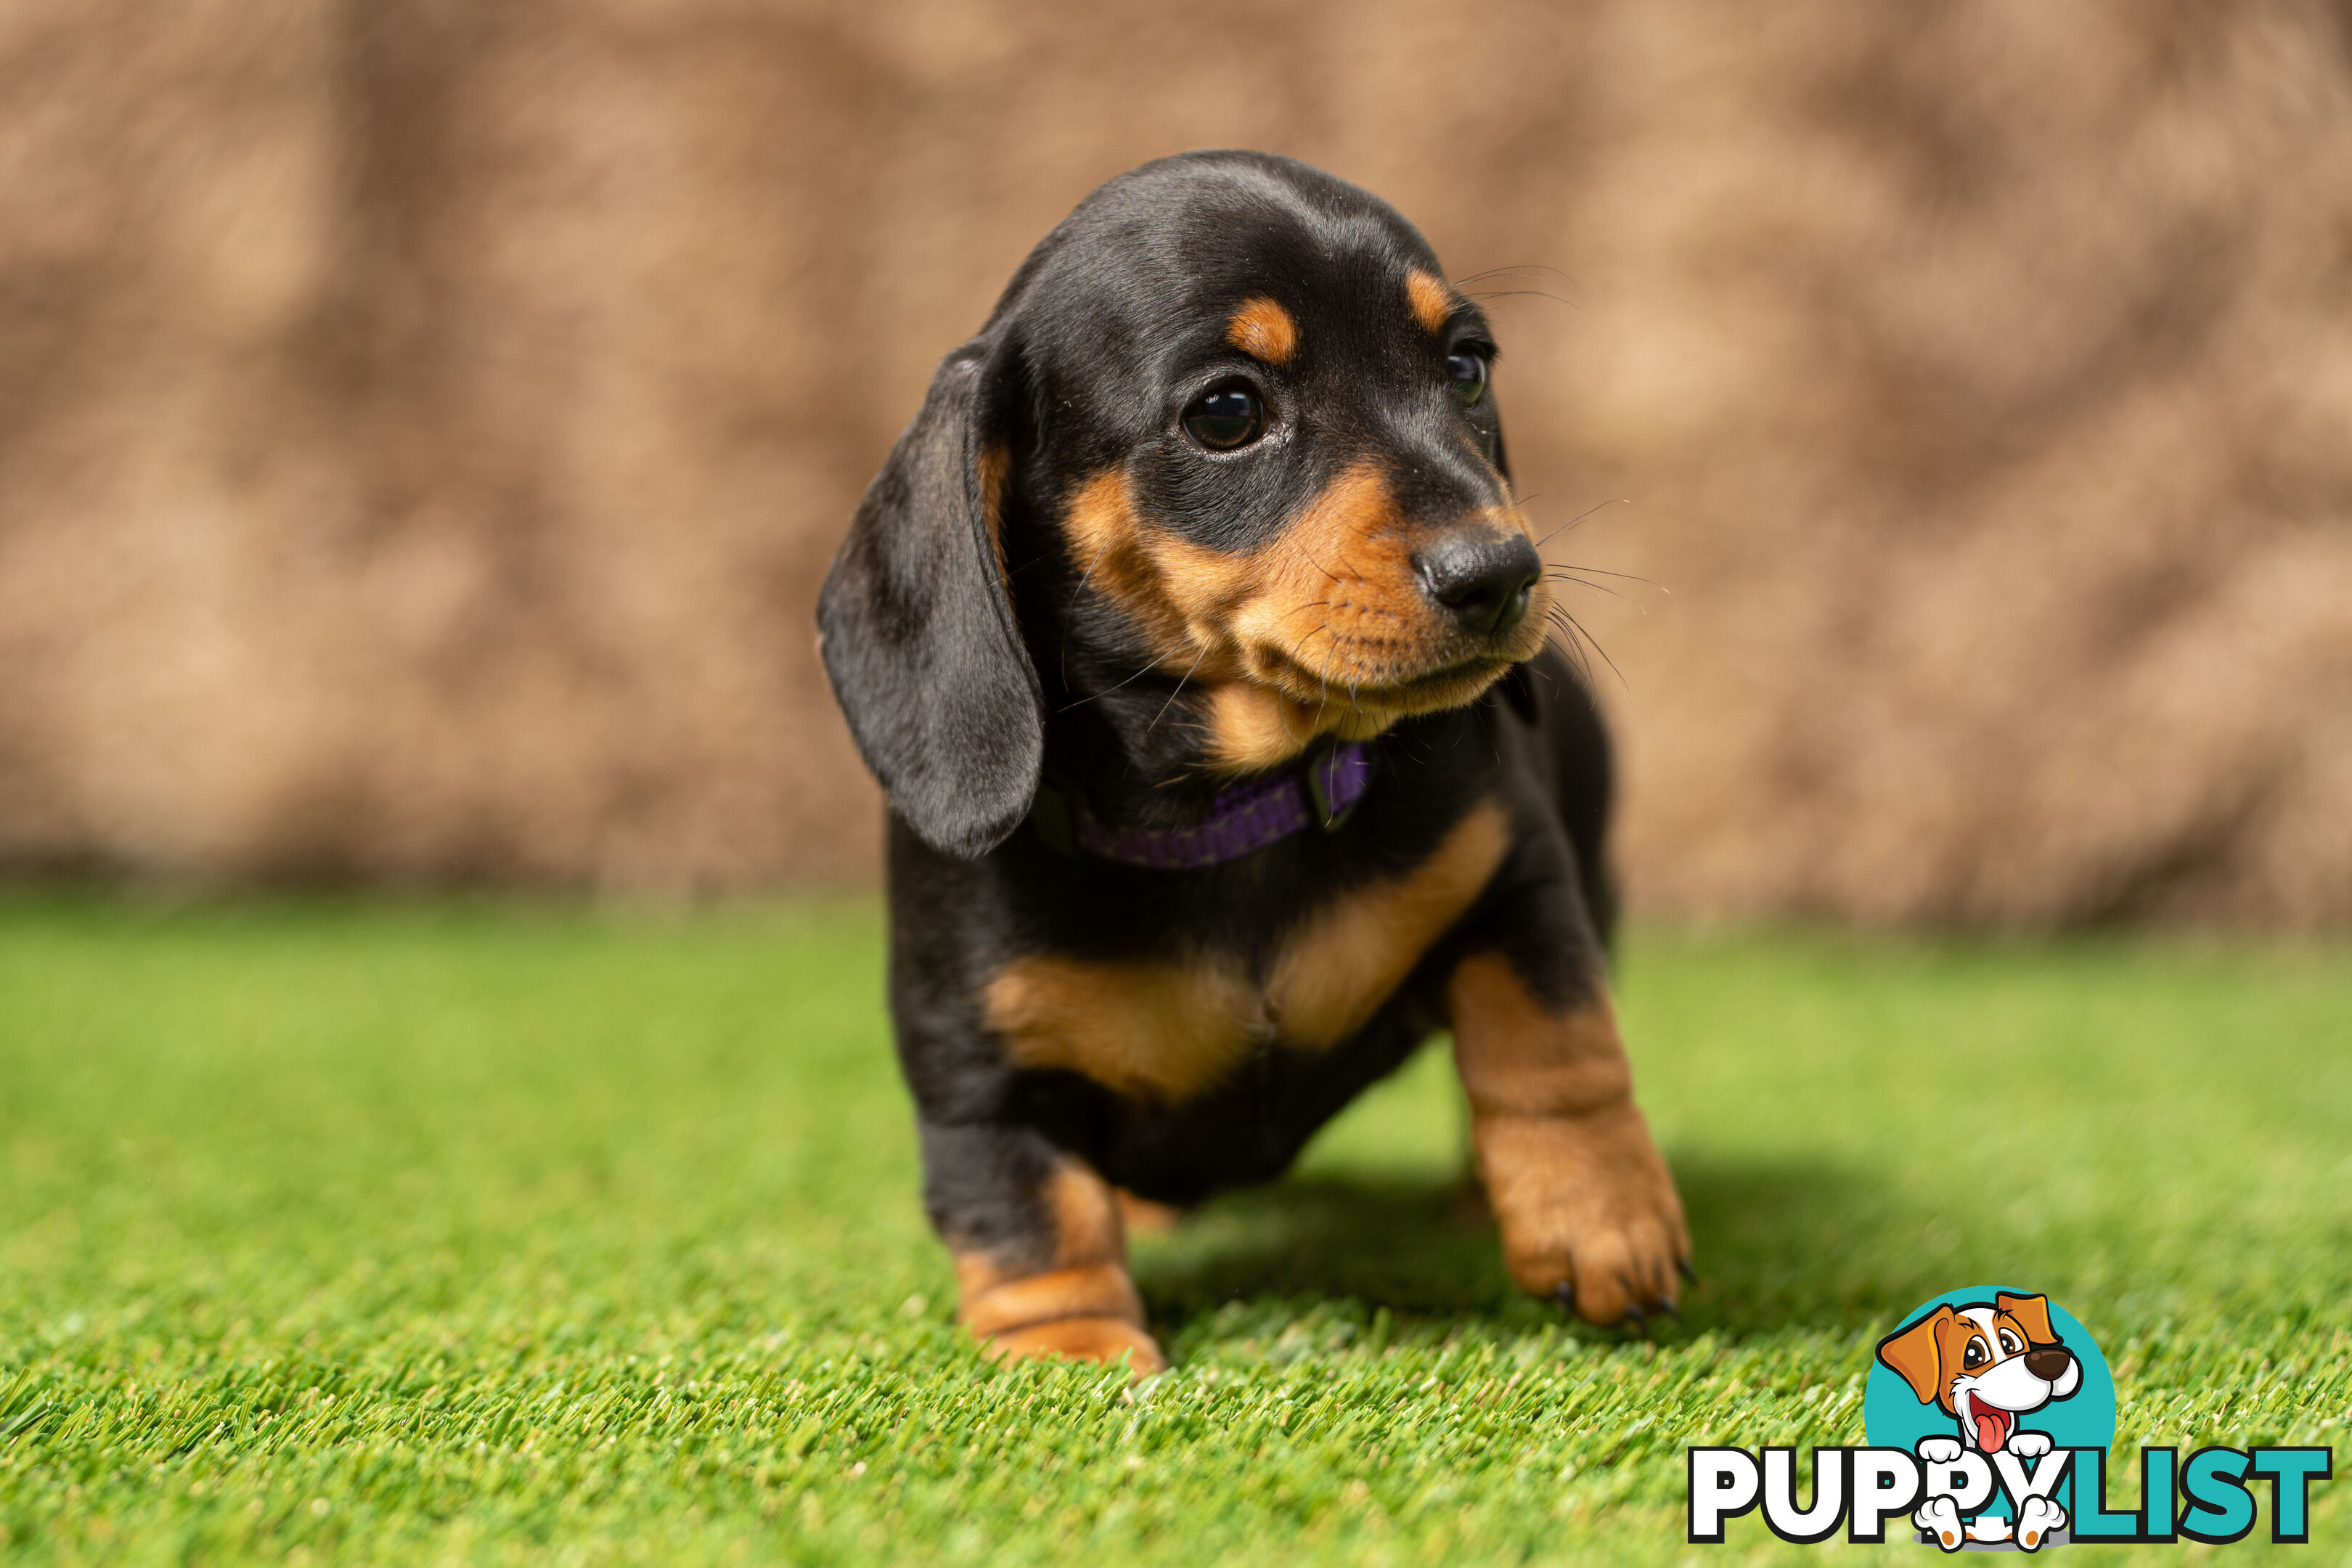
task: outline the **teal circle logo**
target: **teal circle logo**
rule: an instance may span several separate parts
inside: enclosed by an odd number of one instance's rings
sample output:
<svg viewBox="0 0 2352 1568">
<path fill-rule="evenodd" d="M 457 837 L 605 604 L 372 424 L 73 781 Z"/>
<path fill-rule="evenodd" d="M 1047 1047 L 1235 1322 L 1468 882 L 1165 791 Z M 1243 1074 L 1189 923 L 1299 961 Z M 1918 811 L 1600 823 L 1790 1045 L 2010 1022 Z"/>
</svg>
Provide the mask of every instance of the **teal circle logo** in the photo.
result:
<svg viewBox="0 0 2352 1568">
<path fill-rule="evenodd" d="M 1923 1506 L 1914 1521 L 1926 1541 L 1955 1533 L 1989 1544 L 2062 1542 L 2075 1511 L 2073 1474 L 2067 1472 L 2020 1510 L 2010 1500 L 2009 1478 L 2032 1475 L 2058 1450 L 2112 1447 L 2117 1420 L 2114 1378 L 2095 1339 L 2081 1321 L 2040 1293 L 2011 1287 L 1985 1286 L 1946 1292 L 1916 1307 L 1877 1345 L 1864 1392 L 1864 1424 L 1870 1445 L 1910 1451 L 1932 1469 L 1944 1466 L 1958 1506 Z"/>
</svg>

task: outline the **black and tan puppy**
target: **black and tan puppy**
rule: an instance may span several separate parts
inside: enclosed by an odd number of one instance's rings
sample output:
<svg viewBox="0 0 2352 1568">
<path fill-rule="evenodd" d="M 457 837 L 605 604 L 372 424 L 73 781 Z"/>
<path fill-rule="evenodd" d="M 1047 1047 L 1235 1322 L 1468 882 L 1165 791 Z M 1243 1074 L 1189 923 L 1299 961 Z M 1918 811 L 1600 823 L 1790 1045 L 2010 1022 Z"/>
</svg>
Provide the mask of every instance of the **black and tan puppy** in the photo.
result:
<svg viewBox="0 0 2352 1568">
<path fill-rule="evenodd" d="M 1089 195 L 1023 263 L 980 335 L 953 352 L 859 510 L 821 599 L 824 660 L 862 752 L 890 796 L 891 1008 L 919 1117 L 929 1213 L 958 1260 L 963 1321 L 999 1355 L 1055 1354 L 1162 1366 L 1128 1270 L 1116 1188 L 1173 1205 L 1279 1174 L 1315 1130 L 1438 1028 L 1451 1028 L 1481 1170 L 1516 1281 L 1601 1322 L 1672 1303 L 1689 1244 L 1674 1184 L 1637 1108 L 1605 984 L 1607 742 L 1585 689 L 1544 640 L 1549 588 L 1510 486 L 1490 377 L 1490 330 L 1411 225 L 1370 195 L 1290 159 L 1211 151 L 1147 163 Z"/>
</svg>

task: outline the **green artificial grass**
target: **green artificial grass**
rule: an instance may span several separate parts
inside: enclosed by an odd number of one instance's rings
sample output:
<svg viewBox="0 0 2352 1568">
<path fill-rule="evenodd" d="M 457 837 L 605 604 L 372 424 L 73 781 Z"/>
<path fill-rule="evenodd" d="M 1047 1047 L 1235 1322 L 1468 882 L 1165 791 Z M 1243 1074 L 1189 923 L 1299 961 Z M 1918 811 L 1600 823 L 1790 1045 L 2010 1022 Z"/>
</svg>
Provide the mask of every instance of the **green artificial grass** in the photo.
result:
<svg viewBox="0 0 2352 1568">
<path fill-rule="evenodd" d="M 1811 1561 L 1742 1518 L 1721 1548 L 1681 1544 L 1685 1445 L 1860 1442 L 1860 1391 L 1874 1340 L 1930 1294 L 1993 1279 L 2043 1288 L 2100 1335 L 2123 1394 L 2121 1443 L 2330 1443 L 2352 1469 L 2352 963 L 2342 951 L 2134 941 L 1958 945 L 1803 935 L 1634 935 L 1619 987 L 1645 1102 L 1688 1200 L 1704 1283 L 1652 1338 L 1574 1326 L 1513 1293 L 1459 1188 L 1461 1114 L 1442 1053 L 1429 1052 L 1334 1126 L 1285 1185 L 1218 1201 L 1174 1235 L 1138 1243 L 1138 1278 L 1176 1370 L 1137 1391 L 1095 1369 L 984 1366 L 953 1325 L 950 1272 L 919 1213 L 912 1138 L 881 1009 L 879 920 L 865 903 L 659 918 L 508 906 L 304 901 L 160 910 L 115 900 L 0 900 L 0 1558 L 31 1563 L 1362 1563 Z M 2352 1480 L 2318 1486 L 2311 1563 L 2352 1555 Z"/>
</svg>

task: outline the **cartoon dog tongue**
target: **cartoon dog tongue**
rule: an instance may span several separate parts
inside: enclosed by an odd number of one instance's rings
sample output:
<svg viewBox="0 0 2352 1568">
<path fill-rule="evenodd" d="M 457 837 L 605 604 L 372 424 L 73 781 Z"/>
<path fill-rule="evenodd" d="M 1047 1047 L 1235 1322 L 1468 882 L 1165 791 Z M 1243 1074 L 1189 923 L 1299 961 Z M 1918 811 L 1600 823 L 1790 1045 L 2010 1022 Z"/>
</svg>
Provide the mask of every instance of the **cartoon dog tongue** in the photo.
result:
<svg viewBox="0 0 2352 1568">
<path fill-rule="evenodd" d="M 1970 1402 L 1970 1418 L 1976 1429 L 1979 1448 L 1987 1453 L 1999 1452 L 2005 1442 L 2015 1419 L 2011 1412 L 1987 1405 L 1971 1397 Z"/>
</svg>

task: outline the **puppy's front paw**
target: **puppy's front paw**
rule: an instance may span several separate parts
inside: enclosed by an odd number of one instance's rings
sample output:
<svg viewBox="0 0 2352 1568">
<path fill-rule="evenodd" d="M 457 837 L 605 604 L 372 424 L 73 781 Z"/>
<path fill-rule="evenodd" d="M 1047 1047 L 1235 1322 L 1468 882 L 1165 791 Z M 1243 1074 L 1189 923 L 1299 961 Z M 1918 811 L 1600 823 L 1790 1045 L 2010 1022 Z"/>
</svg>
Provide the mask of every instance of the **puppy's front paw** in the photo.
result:
<svg viewBox="0 0 2352 1568">
<path fill-rule="evenodd" d="M 2021 1430 L 2011 1435 L 2005 1446 L 2010 1454 L 2025 1458 L 2037 1458 L 2048 1453 L 2053 1446 L 2053 1439 L 2046 1434 Z"/>
<path fill-rule="evenodd" d="M 961 1315 L 968 1330 L 982 1342 L 982 1353 L 992 1360 L 1054 1356 L 1112 1364 L 1124 1359 L 1134 1377 L 1140 1378 L 1166 1370 L 1165 1357 L 1144 1326 L 1144 1310 L 1125 1267 L 1106 1262 L 1011 1278 L 993 1272 L 983 1259 L 959 1262 L 967 1278 Z"/>
<path fill-rule="evenodd" d="M 1950 1496 L 1933 1498 L 1915 1511 L 1912 1517 L 1915 1527 L 1932 1535 L 1941 1550 L 1947 1552 L 1957 1551 L 1963 1542 L 1963 1533 L 1956 1505 Z"/>
<path fill-rule="evenodd" d="M 2033 1552 L 2047 1541 L 2051 1532 L 2063 1527 L 2067 1520 L 2063 1510 L 2045 1498 L 2031 1497 L 2021 1505 L 2015 1532 L 2016 1542 L 2023 1551 Z"/>
<path fill-rule="evenodd" d="M 1485 1115 L 1473 1120 L 1480 1167 L 1501 1228 L 1506 1262 L 1517 1284 L 1533 1295 L 1572 1300 L 1577 1312 L 1597 1324 L 1672 1309 L 1677 1304 L 1676 1274 L 1691 1255 L 1684 1213 L 1671 1176 L 1638 1110 L 1628 1103 L 1588 1114 L 1572 1116 Z"/>
<path fill-rule="evenodd" d="M 1920 1440 L 1916 1447 L 1917 1456 L 1924 1462 L 1929 1464 L 1950 1463 L 1958 1460 L 1963 1451 L 1961 1444 L 1955 1438 L 1940 1436 L 1930 1436 Z"/>
<path fill-rule="evenodd" d="M 1132 1376 L 1141 1379 L 1167 1370 L 1167 1361 L 1150 1333 L 1140 1328 L 1113 1317 L 1078 1317 L 1000 1332 L 982 1344 L 982 1354 L 992 1360 L 1018 1360 L 1051 1356 L 1114 1365 L 1124 1360 Z"/>
</svg>

